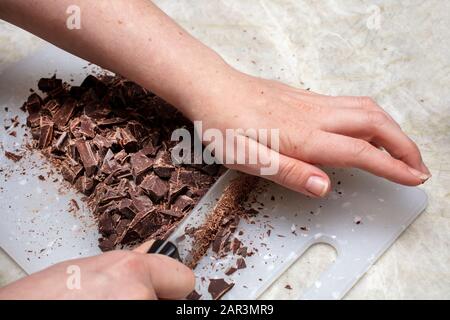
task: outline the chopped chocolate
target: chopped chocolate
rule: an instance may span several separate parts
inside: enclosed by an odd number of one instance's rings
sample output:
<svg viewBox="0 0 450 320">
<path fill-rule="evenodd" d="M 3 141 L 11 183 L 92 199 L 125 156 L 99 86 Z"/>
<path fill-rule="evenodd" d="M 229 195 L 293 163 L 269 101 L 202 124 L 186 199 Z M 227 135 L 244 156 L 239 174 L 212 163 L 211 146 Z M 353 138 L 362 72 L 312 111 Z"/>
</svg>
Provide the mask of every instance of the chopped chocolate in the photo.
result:
<svg viewBox="0 0 450 320">
<path fill-rule="evenodd" d="M 96 125 L 92 120 L 92 119 L 84 115 L 83 114 L 80 118 L 80 123 L 79 130 L 78 130 L 80 134 L 88 138 L 94 138 L 96 135 L 95 131 Z"/>
<path fill-rule="evenodd" d="M 229 267 L 225 272 L 225 275 L 229 276 L 233 274 L 237 271 L 237 268 L 233 267 Z"/>
<path fill-rule="evenodd" d="M 130 162 L 132 171 L 132 173 L 137 183 L 139 183 L 142 181 L 143 175 L 151 169 L 154 161 L 150 158 L 145 155 L 142 151 L 138 151 L 140 152 L 133 153 L 130 158 Z"/>
<path fill-rule="evenodd" d="M 76 189 L 87 196 L 85 201 L 96 217 L 101 235 L 99 247 L 106 251 L 131 242 L 139 243 L 151 238 L 165 238 L 181 220 L 195 205 L 221 174 L 220 166 L 201 164 L 194 166 L 186 165 L 174 166 L 171 159 L 171 152 L 176 143 L 170 140 L 173 129 L 184 128 L 194 132 L 193 124 L 160 98 L 137 85 L 118 76 L 97 76 L 90 75 L 78 86 L 70 86 L 55 77 L 41 79 L 37 86 L 46 94 L 42 98 L 33 91 L 22 108 L 28 113 L 27 124 L 35 141 L 32 146 L 41 150 L 61 172 L 64 178 Z M 235 227 L 229 219 L 221 228 L 226 229 L 221 250 L 231 247 L 229 239 Z M 17 161 L 21 156 L 4 152 L 6 156 Z M 10 127 L 19 124 L 14 118 Z"/>
<path fill-rule="evenodd" d="M 82 166 L 78 164 L 74 164 L 69 161 L 70 160 L 66 160 L 61 164 L 60 169 L 63 176 L 67 181 L 71 183 L 75 183 L 76 180 L 83 170 Z"/>
<path fill-rule="evenodd" d="M 110 214 L 105 212 L 99 217 L 99 230 L 102 234 L 107 235 L 111 234 L 114 230 L 114 224 L 112 218 Z"/>
<path fill-rule="evenodd" d="M 136 214 L 139 210 L 134 206 L 133 207 L 133 203 L 129 198 L 125 198 L 121 200 L 120 200 L 118 208 L 122 216 L 126 217 L 127 218 L 132 219 Z"/>
<path fill-rule="evenodd" d="M 65 126 L 68 122 L 76 108 L 76 100 L 69 98 L 56 113 L 53 118 L 53 120 L 55 124 L 58 128 L 61 128 Z"/>
<path fill-rule="evenodd" d="M 41 78 L 38 83 L 38 88 L 43 92 L 47 93 L 52 91 L 60 87 L 62 87 L 62 81 L 61 79 L 57 79 L 54 75 L 52 78 Z"/>
<path fill-rule="evenodd" d="M 115 246 L 114 242 L 107 238 L 100 238 L 99 241 L 99 248 L 104 252 L 113 250 Z"/>
<path fill-rule="evenodd" d="M 90 195 L 94 187 L 94 180 L 91 178 L 83 175 L 76 180 L 75 184 L 75 188 L 82 193 L 86 195 Z"/>
<path fill-rule="evenodd" d="M 175 169 L 175 168 L 171 163 L 171 161 L 169 153 L 165 151 L 161 151 L 158 155 L 156 160 L 154 164 L 153 165 L 153 169 L 156 175 L 163 179 L 168 179 L 171 177 L 172 173 Z"/>
<path fill-rule="evenodd" d="M 119 144 L 128 152 L 136 152 L 139 147 L 138 143 L 136 139 L 130 131 L 126 128 L 120 128 L 118 129 L 119 139 Z"/>
<path fill-rule="evenodd" d="M 40 149 L 42 149 L 50 145 L 52 141 L 53 137 L 53 128 L 54 124 L 50 119 L 45 116 L 41 116 L 40 119 L 40 131 L 39 140 L 38 144 Z"/>
<path fill-rule="evenodd" d="M 212 299 L 216 300 L 220 299 L 223 295 L 233 288 L 234 284 L 235 283 L 228 283 L 223 279 L 210 279 L 210 283 L 208 287 L 208 292 L 212 295 Z"/>
<path fill-rule="evenodd" d="M 246 264 L 245 259 L 241 257 L 242 258 L 238 258 L 236 264 L 237 269 L 241 269 L 246 268 Z"/>
<path fill-rule="evenodd" d="M 75 143 L 76 148 L 80 156 L 81 160 L 82 163 L 86 172 L 87 176 L 92 176 L 95 172 L 97 168 L 98 164 L 98 160 L 92 149 L 91 142 L 82 140 L 77 140 Z"/>
<path fill-rule="evenodd" d="M 7 158 L 15 162 L 19 161 L 21 160 L 23 156 L 9 151 L 5 151 L 4 153 Z"/>
<path fill-rule="evenodd" d="M 201 296 L 198 292 L 194 290 L 195 291 L 193 291 L 185 298 L 188 300 L 198 300 L 202 297 Z"/>
<path fill-rule="evenodd" d="M 195 201 L 191 198 L 185 195 L 182 195 L 177 198 L 177 199 L 173 204 L 171 207 L 171 208 L 177 210 L 175 211 L 180 211 L 184 212 L 187 211 L 192 208 L 195 203 Z"/>
<path fill-rule="evenodd" d="M 167 195 L 169 187 L 167 182 L 154 175 L 147 175 L 139 186 L 139 187 L 143 189 L 143 191 L 149 195 L 150 199 L 154 202 L 158 202 L 164 198 Z"/>
</svg>

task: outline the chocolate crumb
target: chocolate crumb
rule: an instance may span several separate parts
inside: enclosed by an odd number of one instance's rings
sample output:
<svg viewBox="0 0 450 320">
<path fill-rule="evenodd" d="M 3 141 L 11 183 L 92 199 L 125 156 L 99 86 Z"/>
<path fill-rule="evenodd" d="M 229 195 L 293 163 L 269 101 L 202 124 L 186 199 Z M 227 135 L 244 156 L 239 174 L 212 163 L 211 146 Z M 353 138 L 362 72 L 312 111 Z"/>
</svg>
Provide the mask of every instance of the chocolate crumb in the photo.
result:
<svg viewBox="0 0 450 320">
<path fill-rule="evenodd" d="M 23 156 L 9 151 L 5 151 L 4 153 L 7 158 L 15 162 L 19 161 L 21 160 Z"/>
</svg>

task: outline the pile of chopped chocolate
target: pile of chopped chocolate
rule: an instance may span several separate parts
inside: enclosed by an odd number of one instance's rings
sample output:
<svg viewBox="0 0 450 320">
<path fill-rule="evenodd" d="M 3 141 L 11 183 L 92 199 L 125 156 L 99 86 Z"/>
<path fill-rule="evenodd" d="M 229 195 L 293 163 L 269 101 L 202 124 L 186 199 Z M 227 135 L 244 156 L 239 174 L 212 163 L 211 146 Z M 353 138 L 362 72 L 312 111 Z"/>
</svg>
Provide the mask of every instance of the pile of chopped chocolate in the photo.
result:
<svg viewBox="0 0 450 320">
<path fill-rule="evenodd" d="M 78 86 L 70 86 L 57 77 L 39 79 L 38 87 L 46 95 L 42 98 L 36 93 L 32 93 L 22 108 L 28 112 L 27 122 L 33 137 L 33 147 L 40 149 L 60 170 L 65 179 L 83 194 L 98 221 L 98 225 L 102 238 L 98 240 L 100 248 L 106 251 L 122 245 L 141 242 L 153 238 L 166 238 L 173 228 L 210 188 L 222 171 L 220 165 L 173 165 L 171 158 L 171 150 L 178 142 L 170 140 L 173 130 L 183 127 L 193 132 L 193 124 L 174 108 L 152 93 L 136 84 L 121 77 L 104 75 L 100 77 L 90 75 Z"/>
</svg>

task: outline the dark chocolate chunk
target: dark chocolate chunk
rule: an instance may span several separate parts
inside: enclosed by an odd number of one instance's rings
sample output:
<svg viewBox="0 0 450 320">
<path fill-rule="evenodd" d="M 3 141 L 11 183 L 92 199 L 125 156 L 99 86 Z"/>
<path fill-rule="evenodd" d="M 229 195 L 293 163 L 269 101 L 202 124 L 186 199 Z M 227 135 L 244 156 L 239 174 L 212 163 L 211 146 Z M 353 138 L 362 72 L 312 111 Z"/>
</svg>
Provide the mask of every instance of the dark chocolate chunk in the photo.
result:
<svg viewBox="0 0 450 320">
<path fill-rule="evenodd" d="M 183 213 L 181 211 L 177 211 L 173 210 L 162 209 L 162 210 L 157 211 L 161 214 L 172 217 L 179 218 L 183 216 Z"/>
<path fill-rule="evenodd" d="M 55 115 L 60 108 L 60 104 L 55 100 L 54 99 L 49 101 L 44 105 L 44 108 L 48 110 L 53 118 L 54 114 Z"/>
<path fill-rule="evenodd" d="M 132 199 L 132 205 L 134 209 L 138 212 L 146 212 L 151 211 L 154 207 L 153 203 L 147 196 L 143 195 L 139 196 L 134 196 Z"/>
<path fill-rule="evenodd" d="M 210 279 L 210 283 L 208 287 L 208 292 L 212 295 L 212 299 L 216 300 L 220 299 L 223 295 L 233 288 L 234 284 L 235 283 L 228 283 L 223 279 Z"/>
<path fill-rule="evenodd" d="M 99 241 L 99 248 L 104 252 L 113 250 L 115 245 L 114 242 L 107 238 L 100 238 Z"/>
<path fill-rule="evenodd" d="M 128 152 L 134 152 L 138 150 L 139 146 L 137 140 L 129 130 L 125 128 L 119 128 L 118 131 L 120 136 L 119 139 L 119 144 Z"/>
<path fill-rule="evenodd" d="M 68 122 L 70 118 L 71 118 L 76 107 L 76 100 L 69 98 L 56 113 L 53 118 L 53 120 L 55 124 L 58 128 L 61 128 L 65 126 Z"/>
<path fill-rule="evenodd" d="M 91 139 L 95 137 L 96 135 L 95 131 L 96 125 L 92 120 L 92 119 L 84 115 L 83 114 L 80 118 L 79 133 L 84 136 Z"/>
<path fill-rule="evenodd" d="M 163 179 L 169 179 L 174 171 L 176 169 L 175 168 L 172 164 L 169 152 L 165 151 L 160 151 L 157 156 L 156 160 L 153 166 L 153 169 L 156 175 Z"/>
<path fill-rule="evenodd" d="M 114 230 L 114 226 L 113 221 L 111 215 L 105 212 L 99 217 L 99 230 L 103 235 L 107 235 L 111 234 Z"/>
<path fill-rule="evenodd" d="M 177 185 L 174 183 L 170 183 L 169 194 L 168 202 L 171 204 L 176 200 L 178 196 L 182 195 L 187 192 L 188 188 L 188 186 L 186 185 Z"/>
<path fill-rule="evenodd" d="M 242 258 L 238 258 L 236 264 L 237 269 L 241 269 L 246 268 L 246 264 L 245 259 L 241 257 Z"/>
<path fill-rule="evenodd" d="M 137 183 L 139 184 L 142 180 L 144 175 L 151 169 L 153 164 L 153 160 L 145 155 L 142 151 L 140 151 L 135 153 L 131 154 L 130 158 L 130 162 L 133 176 L 134 176 Z"/>
<path fill-rule="evenodd" d="M 191 209 L 195 202 L 193 199 L 185 195 L 182 195 L 177 198 L 177 199 L 173 204 L 171 207 L 173 209 L 184 212 L 189 210 L 190 209 Z"/>
<path fill-rule="evenodd" d="M 53 137 L 53 127 L 54 123 L 48 118 L 44 116 L 41 116 L 40 121 L 40 133 L 39 140 L 38 144 L 40 149 L 42 149 L 50 145 L 52 141 Z"/>
<path fill-rule="evenodd" d="M 230 267 L 225 271 L 225 275 L 229 276 L 236 272 L 237 270 L 238 269 L 234 267 Z"/>
<path fill-rule="evenodd" d="M 59 88 L 62 87 L 62 81 L 61 79 L 57 79 L 54 75 L 52 78 L 41 78 L 38 83 L 38 88 L 43 92 L 47 93 L 54 90 Z"/>
<path fill-rule="evenodd" d="M 82 176 L 78 178 L 75 183 L 75 188 L 82 193 L 86 195 L 90 195 L 94 187 L 94 181 L 92 178 L 84 176 Z"/>
<path fill-rule="evenodd" d="M 30 116 L 33 115 L 38 115 L 41 109 L 42 105 L 42 100 L 40 96 L 38 94 L 34 93 L 28 97 L 28 99 L 26 103 L 25 102 L 26 110 Z"/>
<path fill-rule="evenodd" d="M 155 175 L 147 175 L 139 186 L 141 188 L 145 191 L 144 192 L 148 194 L 150 198 L 153 202 L 158 202 L 164 198 L 167 195 L 169 187 L 168 188 L 168 183 L 157 176 Z"/>
<path fill-rule="evenodd" d="M 96 172 L 98 164 L 98 160 L 92 148 L 90 141 L 78 140 L 75 143 L 76 148 L 79 154 L 87 176 L 91 176 Z"/>
<path fill-rule="evenodd" d="M 119 203 L 119 210 L 122 215 L 127 218 L 131 219 L 135 216 L 137 211 L 133 203 L 129 198 L 124 198 L 126 199 L 122 199 Z"/>
<path fill-rule="evenodd" d="M 195 291 L 193 291 L 185 298 L 188 300 L 198 300 L 202 297 L 201 296 L 198 292 L 194 290 Z"/>
<path fill-rule="evenodd" d="M 76 180 L 79 176 L 83 170 L 83 167 L 80 165 L 71 163 L 68 159 L 61 164 L 61 165 L 60 169 L 63 176 L 67 181 L 71 183 L 75 183 Z"/>
</svg>

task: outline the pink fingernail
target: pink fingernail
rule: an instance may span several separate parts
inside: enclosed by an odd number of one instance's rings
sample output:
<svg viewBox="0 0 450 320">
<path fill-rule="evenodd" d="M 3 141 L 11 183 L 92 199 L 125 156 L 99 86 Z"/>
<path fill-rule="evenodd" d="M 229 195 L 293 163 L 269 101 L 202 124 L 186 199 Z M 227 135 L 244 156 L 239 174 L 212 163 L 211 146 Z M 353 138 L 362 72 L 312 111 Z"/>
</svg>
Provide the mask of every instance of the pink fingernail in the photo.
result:
<svg viewBox="0 0 450 320">
<path fill-rule="evenodd" d="M 415 176 L 424 182 L 424 181 L 428 180 L 431 176 L 430 174 L 426 174 L 419 171 L 413 168 L 409 167 L 408 166 L 409 171 Z"/>
<path fill-rule="evenodd" d="M 317 176 L 311 176 L 307 181 L 305 187 L 307 191 L 319 197 L 321 197 L 325 195 L 328 189 L 328 181 L 321 177 Z"/>
</svg>

